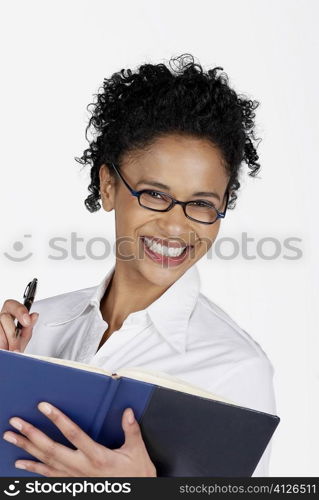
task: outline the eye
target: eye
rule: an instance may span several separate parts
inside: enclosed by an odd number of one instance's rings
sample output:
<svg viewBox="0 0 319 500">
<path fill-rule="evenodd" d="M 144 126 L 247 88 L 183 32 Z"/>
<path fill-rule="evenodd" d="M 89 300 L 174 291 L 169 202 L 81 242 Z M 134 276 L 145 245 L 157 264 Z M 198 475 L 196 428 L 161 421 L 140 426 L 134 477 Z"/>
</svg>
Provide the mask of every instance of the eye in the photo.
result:
<svg viewBox="0 0 319 500">
<path fill-rule="evenodd" d="M 190 204 L 200 207 L 206 207 L 215 208 L 214 205 L 208 202 L 199 200 L 197 201 L 195 201 Z"/>
<path fill-rule="evenodd" d="M 159 199 L 165 199 L 162 197 L 164 196 L 159 193 L 160 192 L 153 191 L 148 191 L 147 194 L 149 194 L 152 198 Z"/>
</svg>

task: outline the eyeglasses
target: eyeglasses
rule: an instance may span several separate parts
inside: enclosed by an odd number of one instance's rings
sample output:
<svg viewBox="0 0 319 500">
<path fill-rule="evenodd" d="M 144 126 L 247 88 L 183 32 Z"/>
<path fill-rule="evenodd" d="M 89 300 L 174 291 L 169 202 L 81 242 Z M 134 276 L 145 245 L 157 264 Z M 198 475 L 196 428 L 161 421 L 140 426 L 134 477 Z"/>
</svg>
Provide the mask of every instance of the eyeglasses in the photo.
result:
<svg viewBox="0 0 319 500">
<path fill-rule="evenodd" d="M 193 221 L 205 224 L 211 224 L 220 218 L 225 218 L 229 197 L 229 192 L 227 189 L 226 203 L 224 212 L 219 211 L 212 203 L 205 200 L 196 200 L 185 202 L 176 200 L 170 195 L 163 192 L 146 189 L 138 191 L 131 188 L 122 175 L 113 163 L 111 163 L 114 169 L 127 187 L 133 196 L 137 197 L 140 206 L 147 209 L 160 212 L 166 212 L 172 209 L 177 204 L 182 205 L 185 216 Z"/>
</svg>

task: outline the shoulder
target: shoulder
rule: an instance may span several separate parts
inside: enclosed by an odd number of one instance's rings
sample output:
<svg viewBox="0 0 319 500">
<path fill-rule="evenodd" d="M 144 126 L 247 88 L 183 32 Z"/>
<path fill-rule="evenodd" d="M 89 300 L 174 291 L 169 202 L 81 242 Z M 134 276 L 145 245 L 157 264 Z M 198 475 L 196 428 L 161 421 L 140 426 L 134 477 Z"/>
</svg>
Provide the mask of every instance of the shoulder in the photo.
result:
<svg viewBox="0 0 319 500">
<path fill-rule="evenodd" d="M 246 407 L 275 414 L 276 408 L 274 389 L 273 383 L 274 369 L 272 364 L 266 353 L 257 341 L 243 329 L 222 309 L 204 295 L 200 293 L 197 305 L 192 316 L 191 336 L 193 344 L 193 349 L 200 349 L 204 353 L 202 363 L 210 368 L 212 374 L 207 382 L 211 391 L 239 404 Z"/>
<path fill-rule="evenodd" d="M 226 312 L 201 292 L 198 297 L 197 303 L 190 320 L 190 329 L 191 329 L 189 341 L 194 343 L 199 342 L 205 345 L 220 356 L 220 359 L 224 358 L 229 360 L 230 364 L 235 365 L 252 361 L 267 370 L 273 371 L 273 367 L 266 353 L 258 342 L 249 334 Z"/>
</svg>

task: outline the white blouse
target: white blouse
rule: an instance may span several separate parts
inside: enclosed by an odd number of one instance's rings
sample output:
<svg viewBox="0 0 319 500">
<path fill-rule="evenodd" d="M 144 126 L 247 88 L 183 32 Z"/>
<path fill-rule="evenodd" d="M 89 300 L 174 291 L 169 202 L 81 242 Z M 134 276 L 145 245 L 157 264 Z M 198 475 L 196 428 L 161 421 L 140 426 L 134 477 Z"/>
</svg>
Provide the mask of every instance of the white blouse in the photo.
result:
<svg viewBox="0 0 319 500">
<path fill-rule="evenodd" d="M 141 367 L 151 370 L 158 370 L 177 377 L 240 405 L 276 415 L 276 408 L 273 381 L 274 369 L 269 359 L 258 343 L 242 329 L 221 309 L 200 292 L 200 277 L 196 264 L 190 268 L 156 300 L 146 308 L 129 314 L 119 330 L 113 332 L 97 352 L 98 346 L 109 324 L 102 317 L 100 309 L 100 301 L 114 272 L 115 264 L 99 285 L 54 296 L 34 302 L 30 312 L 39 312 L 39 318 L 34 328 L 32 337 L 24 352 L 73 360 L 92 365 L 114 372 L 124 367 Z M 268 476 L 268 471 L 271 447 L 271 440 L 252 476 Z"/>
</svg>

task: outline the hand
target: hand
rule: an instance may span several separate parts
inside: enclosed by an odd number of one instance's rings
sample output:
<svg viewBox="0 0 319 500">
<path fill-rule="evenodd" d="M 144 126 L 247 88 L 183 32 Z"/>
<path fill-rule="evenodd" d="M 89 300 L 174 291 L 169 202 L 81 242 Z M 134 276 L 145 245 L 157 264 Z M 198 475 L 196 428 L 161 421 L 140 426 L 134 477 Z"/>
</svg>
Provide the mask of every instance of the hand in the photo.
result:
<svg viewBox="0 0 319 500">
<path fill-rule="evenodd" d="M 39 315 L 35 312 L 30 314 L 27 308 L 21 303 L 12 299 L 7 299 L 3 305 L 0 314 L 0 348 L 11 351 L 18 350 L 23 352 L 31 338 L 32 334 L 32 330 L 36 322 Z M 23 327 L 19 337 L 15 339 L 15 329 L 16 327 L 14 321 L 17 318 L 20 323 Z"/>
<path fill-rule="evenodd" d="M 62 434 L 78 449 L 74 450 L 52 440 L 41 431 L 29 423 L 17 417 L 12 417 L 9 421 L 12 426 L 19 429 L 22 435 L 7 430 L 3 435 L 4 439 L 12 438 L 16 439 L 15 445 L 23 449 L 41 461 L 39 462 L 28 460 L 17 460 L 14 465 L 47 477 L 157 477 L 155 466 L 151 461 L 142 438 L 139 425 L 135 418 L 132 410 L 128 407 L 122 414 L 122 426 L 125 436 L 125 442 L 120 448 L 113 450 L 103 446 L 93 440 L 76 424 L 61 411 L 49 403 L 41 402 L 38 407 L 59 429 Z M 46 412 L 46 408 L 50 410 L 50 414 Z M 129 421 L 132 415 L 133 421 Z"/>
</svg>

